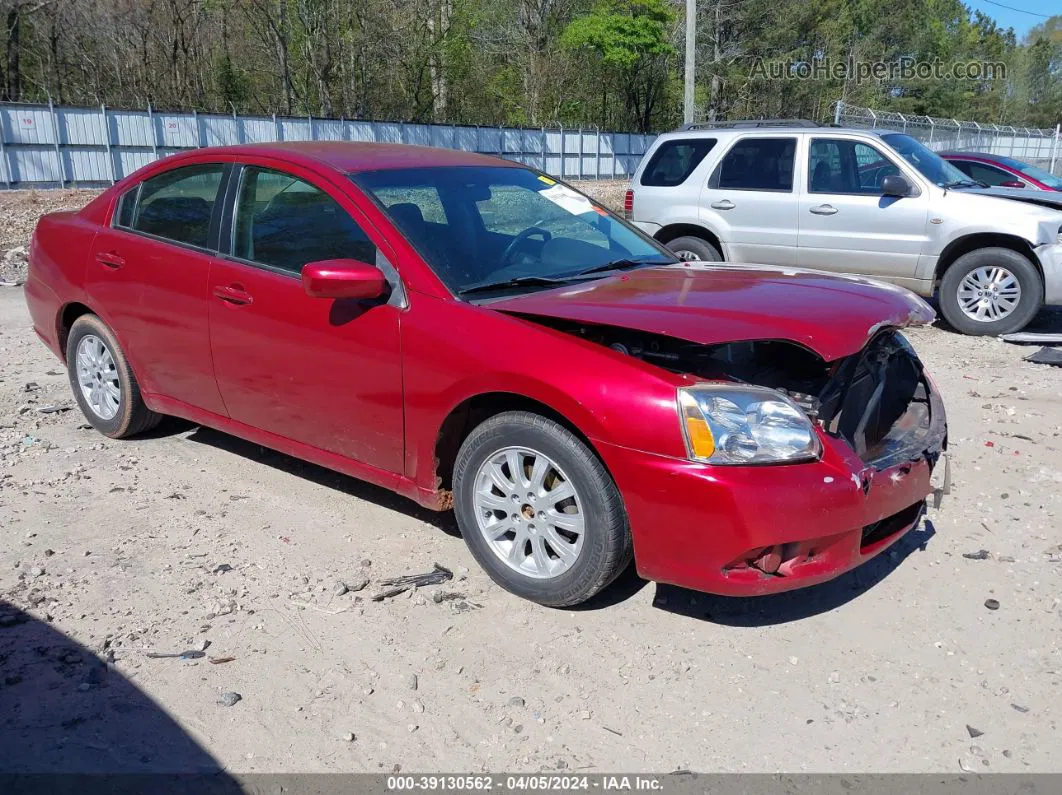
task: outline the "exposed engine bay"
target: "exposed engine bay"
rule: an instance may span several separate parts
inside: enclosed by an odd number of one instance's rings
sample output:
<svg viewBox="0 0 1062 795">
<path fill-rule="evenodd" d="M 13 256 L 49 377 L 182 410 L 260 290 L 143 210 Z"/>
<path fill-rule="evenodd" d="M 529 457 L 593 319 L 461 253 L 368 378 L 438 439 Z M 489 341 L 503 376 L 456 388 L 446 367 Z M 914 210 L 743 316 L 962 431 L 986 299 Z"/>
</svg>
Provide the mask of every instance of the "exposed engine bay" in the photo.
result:
<svg viewBox="0 0 1062 795">
<path fill-rule="evenodd" d="M 879 469 L 927 456 L 935 460 L 944 444 L 943 406 L 933 389 L 914 350 L 898 330 L 882 330 L 858 353 L 829 363 L 803 346 L 783 340 L 746 341 L 704 346 L 667 336 L 608 326 L 581 324 L 552 318 L 532 317 L 534 321 L 574 335 L 660 367 L 703 379 L 752 384 L 772 388 L 786 395 L 828 434 L 844 439 L 865 463 Z"/>
</svg>

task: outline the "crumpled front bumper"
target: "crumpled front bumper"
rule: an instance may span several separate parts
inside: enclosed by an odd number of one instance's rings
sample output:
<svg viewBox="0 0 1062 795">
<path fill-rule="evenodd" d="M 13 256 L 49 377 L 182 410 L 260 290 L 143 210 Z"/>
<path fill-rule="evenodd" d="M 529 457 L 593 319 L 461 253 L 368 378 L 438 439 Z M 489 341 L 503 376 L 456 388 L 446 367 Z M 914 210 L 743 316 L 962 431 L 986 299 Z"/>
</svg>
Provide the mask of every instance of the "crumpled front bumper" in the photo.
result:
<svg viewBox="0 0 1062 795">
<path fill-rule="evenodd" d="M 598 443 L 598 447 L 624 498 L 631 526 L 637 570 L 644 578 L 717 594 L 760 595 L 800 588 L 830 580 L 881 553 L 917 524 L 935 484 L 930 481 L 946 444 L 947 426 L 942 403 L 935 389 L 931 391 L 932 419 L 919 441 L 923 449 L 892 457 L 875 466 L 863 462 L 845 441 L 820 431 L 825 453 L 818 462 L 767 466 L 712 466 Z"/>
</svg>

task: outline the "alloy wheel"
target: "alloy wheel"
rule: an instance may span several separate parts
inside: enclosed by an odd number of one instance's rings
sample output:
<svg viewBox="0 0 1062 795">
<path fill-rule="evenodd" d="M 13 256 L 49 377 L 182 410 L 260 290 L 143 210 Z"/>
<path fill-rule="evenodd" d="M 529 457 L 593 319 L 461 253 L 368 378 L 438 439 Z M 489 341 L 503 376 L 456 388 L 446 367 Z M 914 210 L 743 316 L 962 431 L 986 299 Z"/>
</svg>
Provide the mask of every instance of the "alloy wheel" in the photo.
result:
<svg viewBox="0 0 1062 795">
<path fill-rule="evenodd" d="M 1008 317 L 1016 310 L 1020 302 L 1022 292 L 1020 284 L 1014 274 L 1006 268 L 998 266 L 983 266 L 974 269 L 963 278 L 958 287 L 957 292 L 958 305 L 963 314 L 977 322 L 993 322 Z"/>
<path fill-rule="evenodd" d="M 120 382 L 114 359 L 106 344 L 98 337 L 88 333 L 77 344 L 75 365 L 78 383 L 85 401 L 91 410 L 99 419 L 107 421 L 113 419 L 119 411 L 121 404 Z"/>
<path fill-rule="evenodd" d="M 477 470 L 473 500 L 478 528 L 493 553 L 511 569 L 523 575 L 537 579 L 553 578 L 569 570 L 579 558 L 585 538 L 585 519 L 581 501 L 573 483 L 556 462 L 539 451 L 523 447 L 508 447 L 491 454 Z"/>
</svg>

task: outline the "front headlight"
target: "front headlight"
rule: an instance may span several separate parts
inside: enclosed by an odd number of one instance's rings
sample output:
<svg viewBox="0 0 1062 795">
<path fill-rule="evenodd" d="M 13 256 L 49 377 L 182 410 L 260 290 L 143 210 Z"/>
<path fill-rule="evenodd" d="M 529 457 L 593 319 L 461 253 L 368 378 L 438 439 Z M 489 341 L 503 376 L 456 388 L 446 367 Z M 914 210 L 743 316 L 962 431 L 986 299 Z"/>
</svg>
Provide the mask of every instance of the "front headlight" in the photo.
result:
<svg viewBox="0 0 1062 795">
<path fill-rule="evenodd" d="M 818 459 L 822 451 L 818 437 L 808 416 L 788 398 L 775 390 L 749 385 L 706 385 L 679 389 L 678 397 L 688 454 L 692 460 L 725 465 L 797 462 Z"/>
</svg>

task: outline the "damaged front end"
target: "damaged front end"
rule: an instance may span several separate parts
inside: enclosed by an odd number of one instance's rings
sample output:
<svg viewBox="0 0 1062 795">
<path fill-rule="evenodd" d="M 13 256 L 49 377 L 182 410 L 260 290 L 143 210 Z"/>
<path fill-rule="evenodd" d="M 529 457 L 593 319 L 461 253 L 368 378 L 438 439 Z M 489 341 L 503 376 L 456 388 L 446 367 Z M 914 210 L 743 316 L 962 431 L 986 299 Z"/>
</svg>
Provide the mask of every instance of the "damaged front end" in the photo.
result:
<svg viewBox="0 0 1062 795">
<path fill-rule="evenodd" d="M 943 404 L 921 362 L 904 336 L 896 331 L 882 331 L 860 352 L 837 363 L 818 396 L 820 421 L 827 432 L 845 440 L 864 463 L 880 471 L 924 456 L 932 468 L 945 447 L 947 430 Z"/>
<path fill-rule="evenodd" d="M 943 403 L 917 355 L 899 330 L 880 329 L 861 351 L 830 363 L 802 345 L 783 340 L 761 340 L 705 345 L 641 331 L 534 318 L 539 322 L 671 371 L 706 381 L 766 387 L 780 392 L 800 408 L 825 434 L 845 441 L 865 466 L 881 472 L 904 462 L 925 458 L 932 468 L 945 448 L 947 431 Z"/>
</svg>

